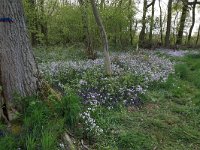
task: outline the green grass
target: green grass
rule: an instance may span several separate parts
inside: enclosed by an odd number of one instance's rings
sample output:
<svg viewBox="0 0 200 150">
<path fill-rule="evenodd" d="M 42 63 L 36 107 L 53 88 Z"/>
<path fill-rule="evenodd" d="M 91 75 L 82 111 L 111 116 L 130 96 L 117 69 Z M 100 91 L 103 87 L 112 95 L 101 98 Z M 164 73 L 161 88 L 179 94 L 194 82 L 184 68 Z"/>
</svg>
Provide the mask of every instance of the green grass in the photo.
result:
<svg viewBox="0 0 200 150">
<path fill-rule="evenodd" d="M 50 97 L 48 102 L 35 98 L 28 98 L 24 99 L 18 98 L 18 102 L 22 104 L 24 109 L 19 120 L 16 121 L 16 127 L 12 130 L 7 130 L 6 126 L 0 123 L 0 131 L 4 133 L 0 138 L 0 150 L 11 150 L 19 148 L 30 150 L 38 149 L 45 150 L 52 150 L 57 149 L 63 133 L 66 129 L 74 133 L 79 142 L 81 139 L 90 144 L 90 149 L 109 150 L 150 150 L 154 149 L 163 150 L 199 150 L 200 146 L 200 62 L 200 55 L 191 55 L 178 59 L 179 63 L 175 66 L 175 74 L 170 76 L 166 83 L 156 83 L 152 85 L 142 99 L 145 103 L 140 109 L 133 107 L 124 108 L 122 105 L 110 110 L 104 107 L 97 107 L 95 111 L 91 114 L 94 119 L 95 117 L 96 123 L 105 131 L 99 137 L 94 134 L 90 136 L 86 136 L 83 127 L 78 117 L 81 110 L 83 109 L 80 103 L 79 98 L 76 94 L 71 91 L 58 102 Z M 123 81 L 129 83 L 132 77 L 131 75 L 122 80 Z M 93 81 L 91 72 L 91 80 Z M 139 80 L 131 82 L 139 82 Z M 54 58 L 49 57 L 50 60 Z M 65 59 L 64 57 L 59 59 Z"/>
<path fill-rule="evenodd" d="M 181 58 L 182 63 L 177 65 L 175 75 L 170 76 L 166 83 L 154 85 L 146 95 L 147 100 L 144 106 L 139 110 L 132 108 L 127 109 L 123 108 L 109 111 L 103 108 L 99 108 L 96 118 L 106 132 L 94 145 L 93 149 L 130 149 L 139 150 L 141 149 L 146 150 L 150 149 L 169 150 L 198 150 L 200 146 L 200 120 L 199 122 L 200 114 L 200 89 L 199 85 L 200 77 L 200 57 L 195 55 Z"/>
</svg>

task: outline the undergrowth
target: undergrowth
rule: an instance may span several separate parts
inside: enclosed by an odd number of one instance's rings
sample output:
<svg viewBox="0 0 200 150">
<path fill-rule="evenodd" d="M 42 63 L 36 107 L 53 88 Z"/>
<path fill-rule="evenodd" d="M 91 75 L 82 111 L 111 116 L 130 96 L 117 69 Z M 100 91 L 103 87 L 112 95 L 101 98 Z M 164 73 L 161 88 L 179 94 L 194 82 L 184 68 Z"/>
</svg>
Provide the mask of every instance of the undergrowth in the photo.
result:
<svg viewBox="0 0 200 150">
<path fill-rule="evenodd" d="M 108 150 L 153 150 L 151 149 L 166 150 L 174 149 L 181 150 L 198 150 L 200 146 L 200 98 L 200 55 L 189 55 L 178 60 L 178 62 L 175 67 L 175 74 L 170 74 L 165 82 L 152 82 L 148 83 L 148 89 L 144 91 L 140 86 L 144 86 L 144 78 L 137 76 L 130 72 L 125 73 L 119 77 L 115 76 L 111 78 L 104 77 L 103 73 L 99 70 L 91 69 L 79 74 L 74 70 L 69 71 L 68 74 L 59 74 L 57 80 L 50 78 L 49 83 L 61 92 L 62 96 L 60 100 L 55 99 L 54 96 L 50 95 L 44 99 L 37 97 L 22 98 L 17 96 L 16 102 L 23 107 L 22 111 L 18 119 L 13 122 L 13 126 L 9 129 L 1 123 L 0 126 L 0 150 L 11 150 L 20 148 L 30 150 L 40 149 L 45 150 L 63 149 L 63 141 L 62 137 L 64 132 L 69 132 L 79 141 L 83 140 L 91 149 Z M 127 99 L 131 100 L 134 97 L 134 105 L 124 105 Z M 110 104 L 117 101 L 116 105 L 102 105 L 103 103 L 99 103 L 105 98 L 105 104 Z M 125 64 L 118 64 L 123 66 Z M 145 59 L 149 59 L 147 56 Z"/>
</svg>

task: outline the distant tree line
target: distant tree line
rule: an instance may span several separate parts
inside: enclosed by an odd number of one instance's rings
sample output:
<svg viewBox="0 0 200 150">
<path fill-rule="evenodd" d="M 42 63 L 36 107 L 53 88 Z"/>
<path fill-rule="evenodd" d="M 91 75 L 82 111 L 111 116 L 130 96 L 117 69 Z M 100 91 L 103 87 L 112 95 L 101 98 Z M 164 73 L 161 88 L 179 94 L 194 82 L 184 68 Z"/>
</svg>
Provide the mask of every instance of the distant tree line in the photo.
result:
<svg viewBox="0 0 200 150">
<path fill-rule="evenodd" d="M 196 0 L 191 1 L 187 0 L 174 0 L 164 1 L 167 5 L 167 13 L 163 12 L 163 5 L 162 0 L 119 0 L 109 1 L 101 0 L 97 2 L 97 6 L 103 21 L 108 38 L 111 47 L 119 48 L 138 45 L 141 47 L 148 48 L 152 48 L 160 46 L 171 47 L 179 45 L 179 46 L 183 45 L 195 47 L 199 45 L 199 31 L 196 31 L 197 34 L 192 35 L 194 28 L 196 18 L 196 14 L 200 1 Z M 88 55 L 92 56 L 94 47 L 98 47 L 101 41 L 93 15 L 90 1 L 86 0 L 71 1 L 69 0 L 23 0 L 25 9 L 27 23 L 33 46 L 40 45 L 63 45 L 65 46 L 73 44 L 83 44 L 87 50 Z M 159 4 L 159 16 L 155 16 L 155 3 Z M 143 14 L 140 19 L 136 19 L 136 14 L 142 11 Z M 143 10 L 137 10 L 138 3 L 143 4 Z"/>
</svg>

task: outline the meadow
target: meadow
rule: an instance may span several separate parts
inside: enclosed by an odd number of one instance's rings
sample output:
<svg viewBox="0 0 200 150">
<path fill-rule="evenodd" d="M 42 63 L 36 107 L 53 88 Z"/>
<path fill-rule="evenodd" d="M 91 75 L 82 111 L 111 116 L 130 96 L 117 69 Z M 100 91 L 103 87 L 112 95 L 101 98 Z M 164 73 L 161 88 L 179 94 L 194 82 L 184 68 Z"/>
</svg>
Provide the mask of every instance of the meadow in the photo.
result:
<svg viewBox="0 0 200 150">
<path fill-rule="evenodd" d="M 40 96 L 23 98 L 16 95 L 16 103 L 23 105 L 23 111 L 13 123 L 12 129 L 8 130 L 6 126 L 2 124 L 0 126 L 0 149 L 4 150 L 23 149 L 31 150 L 40 149 L 45 150 L 66 149 L 68 145 L 63 137 L 65 133 L 69 134 L 73 145 L 70 149 L 129 150 L 198 150 L 200 147 L 200 67 L 200 55 L 198 51 L 194 53 L 189 52 L 180 57 L 168 55 L 160 50 L 153 51 L 149 50 L 118 52 L 111 52 L 111 56 L 113 76 L 106 76 L 104 70 L 103 55 L 98 51 L 96 60 L 88 60 L 81 49 L 67 48 L 69 49 L 57 48 L 50 48 L 45 50 L 41 48 L 36 48 L 35 52 L 41 77 L 44 81 L 46 86 L 41 91 Z"/>
</svg>

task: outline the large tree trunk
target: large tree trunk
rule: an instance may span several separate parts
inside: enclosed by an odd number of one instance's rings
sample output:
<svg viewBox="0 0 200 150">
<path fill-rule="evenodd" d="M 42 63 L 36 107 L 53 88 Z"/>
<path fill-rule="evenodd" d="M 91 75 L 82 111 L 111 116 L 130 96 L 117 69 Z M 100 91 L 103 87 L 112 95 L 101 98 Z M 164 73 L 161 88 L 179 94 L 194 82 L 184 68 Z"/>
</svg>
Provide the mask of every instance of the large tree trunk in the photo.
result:
<svg viewBox="0 0 200 150">
<path fill-rule="evenodd" d="M 183 33 L 185 25 L 185 21 L 187 16 L 188 4 L 188 0 L 183 0 L 183 4 L 182 13 L 180 21 L 180 25 L 178 30 L 178 34 L 176 43 L 177 45 L 181 45 L 182 43 Z"/>
<path fill-rule="evenodd" d="M 87 1 L 81 0 L 79 0 L 80 5 L 82 13 L 83 30 L 84 38 L 83 36 L 84 40 L 84 44 L 86 48 L 86 53 L 89 59 L 95 59 L 95 56 L 92 44 L 92 42 L 89 29 L 88 17 L 87 10 Z"/>
<path fill-rule="evenodd" d="M 153 0 L 152 3 L 152 12 L 151 16 L 150 29 L 149 37 L 149 41 L 152 47 L 152 40 L 153 32 L 154 20 L 154 16 L 155 8 L 154 10 L 155 4 L 155 0 Z"/>
<path fill-rule="evenodd" d="M 24 17 L 23 9 L 21 0 L 12 0 L 14 1 L 6 0 L 1 0 L 0 9 L 0 17 L 9 17 L 14 19 L 14 23 L 0 23 L 0 83 L 2 88 L 2 92 L 0 96 L 0 99 L 3 99 L 3 104 L 6 108 L 8 114 L 13 107 L 20 109 L 20 106 L 16 106 L 13 101 L 14 95 L 16 93 L 22 96 L 27 96 L 36 94 L 38 87 L 38 71 L 33 54 L 29 40 L 27 34 Z M 9 119 L 8 115 L 6 119 Z"/>
<path fill-rule="evenodd" d="M 96 0 L 91 0 L 91 4 L 92 6 L 93 12 L 95 19 L 100 31 L 103 45 L 104 49 L 105 64 L 106 72 L 107 75 L 112 75 L 111 62 L 109 55 L 108 41 L 107 37 L 106 32 L 101 19 L 99 15 L 95 1 Z"/>
<path fill-rule="evenodd" d="M 172 14 L 171 16 L 172 10 L 172 0 L 169 0 L 168 5 L 168 9 L 167 22 L 167 26 L 165 40 L 165 46 L 168 47 L 170 46 L 170 34 L 171 30 L 170 32 L 171 28 L 171 21 L 172 17 L 171 19 Z"/>
<path fill-rule="evenodd" d="M 196 8 L 197 0 L 194 0 L 194 3 L 192 9 L 192 24 L 189 31 L 188 40 L 188 44 L 190 44 L 191 37 L 194 26 L 195 22 L 195 10 Z"/>
<path fill-rule="evenodd" d="M 143 46 L 145 38 L 145 34 L 146 24 L 146 20 L 147 6 L 147 0 L 144 0 L 143 7 L 143 12 L 142 23 L 142 27 L 139 37 L 139 46 Z"/>
</svg>

